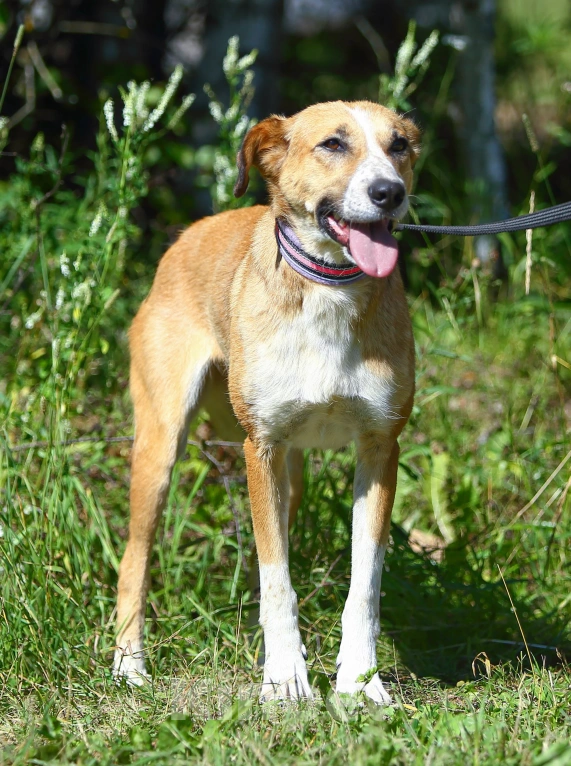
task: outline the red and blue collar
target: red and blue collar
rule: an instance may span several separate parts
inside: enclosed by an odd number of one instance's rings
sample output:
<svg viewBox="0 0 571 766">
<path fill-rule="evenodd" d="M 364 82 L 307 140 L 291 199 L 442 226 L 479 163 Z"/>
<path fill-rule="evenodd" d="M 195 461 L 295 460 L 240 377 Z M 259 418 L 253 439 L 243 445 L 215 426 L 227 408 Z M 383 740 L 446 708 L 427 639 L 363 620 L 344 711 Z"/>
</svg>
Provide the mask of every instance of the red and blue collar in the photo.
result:
<svg viewBox="0 0 571 766">
<path fill-rule="evenodd" d="M 342 267 L 327 264 L 307 253 L 303 248 L 299 239 L 290 225 L 283 219 L 278 218 L 276 221 L 275 232 L 280 254 L 289 265 L 299 274 L 315 282 L 331 286 L 349 285 L 365 276 L 364 272 L 356 265 L 349 265 Z"/>
</svg>

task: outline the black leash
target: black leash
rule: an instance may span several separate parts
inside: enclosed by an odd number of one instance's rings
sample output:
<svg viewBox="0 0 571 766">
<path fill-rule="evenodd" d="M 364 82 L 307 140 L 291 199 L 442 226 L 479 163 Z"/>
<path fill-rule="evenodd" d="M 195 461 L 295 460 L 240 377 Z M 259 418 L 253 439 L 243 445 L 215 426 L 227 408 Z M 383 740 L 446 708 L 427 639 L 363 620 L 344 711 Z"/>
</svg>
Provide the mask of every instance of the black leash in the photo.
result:
<svg viewBox="0 0 571 766">
<path fill-rule="evenodd" d="M 496 222 L 484 224 L 467 226 L 445 226 L 406 224 L 400 223 L 395 226 L 394 230 L 410 230 L 443 235 L 447 234 L 459 236 L 474 236 L 532 229 L 547 226 L 564 221 L 571 220 L 571 202 L 566 202 L 540 211 Z"/>
</svg>

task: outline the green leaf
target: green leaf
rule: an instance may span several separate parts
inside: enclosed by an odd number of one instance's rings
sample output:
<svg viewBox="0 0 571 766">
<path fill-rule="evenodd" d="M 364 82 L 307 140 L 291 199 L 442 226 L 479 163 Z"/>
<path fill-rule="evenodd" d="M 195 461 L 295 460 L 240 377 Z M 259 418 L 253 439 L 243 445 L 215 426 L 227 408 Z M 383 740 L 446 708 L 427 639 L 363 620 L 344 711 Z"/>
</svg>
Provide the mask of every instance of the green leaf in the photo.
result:
<svg viewBox="0 0 571 766">
<path fill-rule="evenodd" d="M 53 740 L 60 738 L 62 730 L 62 724 L 60 720 L 54 716 L 46 714 L 39 731 L 42 737 Z"/>
<path fill-rule="evenodd" d="M 185 749 L 197 744 L 197 739 L 193 732 L 193 720 L 190 716 L 180 713 L 174 713 L 165 720 L 161 725 L 158 732 L 157 741 L 157 750 L 180 749 Z"/>
<path fill-rule="evenodd" d="M 548 750 L 537 757 L 532 762 L 532 766 L 570 766 L 571 762 L 571 745 L 567 742 L 556 742 L 548 748 Z"/>
<path fill-rule="evenodd" d="M 140 726 L 133 726 L 129 733 L 129 739 L 131 743 L 136 750 L 151 750 L 151 735 L 147 728 Z"/>
<path fill-rule="evenodd" d="M 557 169 L 557 162 L 551 161 L 546 165 L 537 170 L 534 176 L 534 181 L 537 183 L 544 181 Z"/>
<path fill-rule="evenodd" d="M 455 532 L 453 526 L 451 517 L 448 511 L 448 499 L 445 491 L 445 487 L 448 475 L 450 456 L 448 452 L 443 451 L 439 453 L 433 453 L 429 463 L 429 474 L 426 480 L 426 492 L 431 504 L 435 519 L 440 532 L 445 541 L 450 544 L 455 538 Z"/>
</svg>

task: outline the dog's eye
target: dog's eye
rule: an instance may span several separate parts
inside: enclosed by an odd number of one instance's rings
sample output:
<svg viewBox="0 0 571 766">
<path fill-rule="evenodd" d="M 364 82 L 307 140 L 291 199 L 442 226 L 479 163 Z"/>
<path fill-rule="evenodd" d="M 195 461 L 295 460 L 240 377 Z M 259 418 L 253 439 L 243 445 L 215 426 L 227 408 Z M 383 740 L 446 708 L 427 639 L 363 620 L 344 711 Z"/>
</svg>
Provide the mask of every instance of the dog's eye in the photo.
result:
<svg viewBox="0 0 571 766">
<path fill-rule="evenodd" d="M 339 139 L 335 138 L 330 138 L 321 143 L 321 146 L 331 152 L 343 151 L 345 148 Z"/>
<path fill-rule="evenodd" d="M 394 140 L 389 149 L 390 152 L 396 153 L 400 153 L 406 150 L 408 146 L 408 142 L 404 137 L 399 137 Z"/>
</svg>

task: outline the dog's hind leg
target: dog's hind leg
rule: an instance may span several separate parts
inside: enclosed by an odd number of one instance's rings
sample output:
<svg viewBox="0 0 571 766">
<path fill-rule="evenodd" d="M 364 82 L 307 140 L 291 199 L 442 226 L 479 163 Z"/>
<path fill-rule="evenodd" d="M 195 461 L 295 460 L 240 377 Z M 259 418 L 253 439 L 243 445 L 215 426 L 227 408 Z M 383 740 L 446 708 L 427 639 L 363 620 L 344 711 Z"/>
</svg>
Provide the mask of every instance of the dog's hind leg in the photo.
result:
<svg viewBox="0 0 571 766">
<path fill-rule="evenodd" d="M 246 433 L 237 420 L 231 405 L 229 396 L 227 375 L 216 366 L 212 365 L 208 373 L 200 400 L 199 406 L 207 411 L 211 423 L 218 439 L 242 443 L 246 437 Z"/>
<path fill-rule="evenodd" d="M 302 450 L 294 448 L 290 448 L 287 455 L 287 464 L 289 483 L 289 497 L 288 518 L 289 528 L 293 527 L 302 499 L 303 489 L 304 456 Z"/>
<path fill-rule="evenodd" d="M 135 413 L 135 439 L 132 456 L 130 500 L 131 512 L 128 543 L 120 566 L 118 587 L 117 628 L 118 633 L 114 664 L 114 677 L 125 677 L 130 684 L 141 685 L 147 677 L 143 651 L 143 637 L 151 551 L 160 517 L 168 496 L 172 469 L 177 458 L 184 450 L 189 422 L 197 408 L 203 383 L 215 351 L 209 337 L 195 332 L 173 332 L 158 311 L 147 312 L 144 305 L 131 329 L 131 391 Z"/>
</svg>

